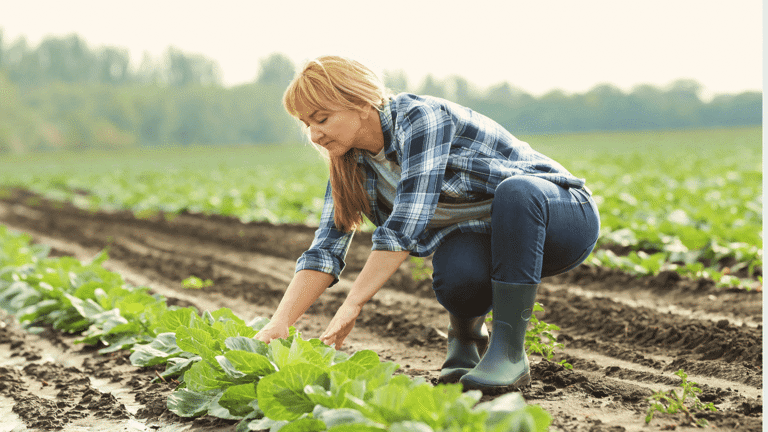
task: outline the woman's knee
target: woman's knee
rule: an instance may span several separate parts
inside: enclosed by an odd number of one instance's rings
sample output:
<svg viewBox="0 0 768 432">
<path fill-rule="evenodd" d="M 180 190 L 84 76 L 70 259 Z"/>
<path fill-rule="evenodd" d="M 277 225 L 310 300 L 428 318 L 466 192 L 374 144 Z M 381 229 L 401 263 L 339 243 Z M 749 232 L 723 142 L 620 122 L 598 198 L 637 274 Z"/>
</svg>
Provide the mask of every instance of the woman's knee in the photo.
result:
<svg viewBox="0 0 768 432">
<path fill-rule="evenodd" d="M 482 315 L 488 311 L 492 300 L 490 274 L 487 268 L 481 269 L 471 266 L 464 265 L 460 259 L 455 264 L 434 275 L 433 282 L 433 288 L 438 302 L 454 315 L 468 318 Z"/>
<path fill-rule="evenodd" d="M 459 294 L 455 291 L 435 291 L 437 300 L 445 309 L 453 315 L 460 318 L 471 318 L 487 314 L 491 310 L 492 300 L 491 289 L 486 292 L 479 292 L 474 296 L 470 297 Z"/>
<path fill-rule="evenodd" d="M 434 273 L 432 286 L 438 302 L 454 315 L 461 317 L 472 317 L 484 314 L 491 305 L 491 284 L 490 236 L 486 234 L 470 233 L 455 233 L 447 238 L 445 242 L 439 247 L 433 258 Z"/>
<path fill-rule="evenodd" d="M 457 260 L 455 264 L 449 268 L 442 269 L 438 274 L 437 269 L 433 274 L 433 290 L 443 292 L 472 292 L 484 289 L 486 285 L 490 286 L 490 277 L 488 269 L 480 269 Z"/>
</svg>

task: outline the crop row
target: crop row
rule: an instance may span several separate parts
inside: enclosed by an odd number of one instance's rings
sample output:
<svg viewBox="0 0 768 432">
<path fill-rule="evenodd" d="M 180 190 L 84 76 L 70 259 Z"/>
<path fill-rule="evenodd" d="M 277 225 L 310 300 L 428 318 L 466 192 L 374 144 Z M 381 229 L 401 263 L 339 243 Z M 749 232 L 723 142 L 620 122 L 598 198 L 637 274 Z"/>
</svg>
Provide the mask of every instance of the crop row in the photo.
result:
<svg viewBox="0 0 768 432">
<path fill-rule="evenodd" d="M 481 393 L 477 391 L 462 392 L 461 384 L 432 386 L 423 379 L 394 374 L 399 366 L 391 362 L 381 362 L 377 354 L 369 349 L 351 355 L 337 351 L 316 339 L 305 340 L 292 327 L 289 337 L 266 344 L 253 338 L 268 320 L 259 317 L 247 324 L 228 309 L 200 313 L 192 308 L 169 307 L 161 296 L 150 294 L 148 288 L 128 286 L 119 275 L 106 270 L 101 266 L 108 256 L 102 252 L 92 262 L 84 263 L 70 257 L 50 258 L 44 246 L 30 244 L 29 236 L 16 234 L 0 225 L 0 305 L 31 330 L 45 324 L 65 332 L 81 334 L 76 343 L 103 344 L 100 354 L 123 349 L 132 349 L 131 362 L 136 366 L 167 365 L 163 376 L 180 377 L 181 385 L 168 397 L 168 408 L 180 416 L 192 417 L 204 414 L 237 421 L 239 431 L 268 429 L 272 431 L 468 431 L 545 431 L 551 420 L 549 414 L 536 405 L 526 405 L 519 393 L 510 393 L 489 402 L 478 403 Z"/>
<path fill-rule="evenodd" d="M 560 161 L 577 176 L 586 178 L 600 209 L 602 230 L 597 248 L 620 251 L 617 257 L 605 252 L 592 258 L 591 263 L 620 268 L 639 274 L 652 274 L 661 270 L 674 269 L 692 277 L 709 277 L 726 286 L 757 286 L 762 272 L 762 173 L 759 129 L 729 130 L 534 137 L 530 141 L 547 154 Z M 50 199 L 71 202 L 78 207 L 91 210 L 129 209 L 140 218 L 161 212 L 170 217 L 180 212 L 231 216 L 244 222 L 257 221 L 316 224 L 319 220 L 327 175 L 325 166 L 318 160 L 305 156 L 312 149 L 291 147 L 284 150 L 258 148 L 250 158 L 240 149 L 217 151 L 186 149 L 156 157 L 152 166 L 145 162 L 125 163 L 112 170 L 96 170 L 99 159 L 92 160 L 93 169 L 71 162 L 56 167 L 40 164 L 0 176 L 0 184 L 30 189 Z M 189 160 L 216 160 L 208 164 L 201 162 L 190 167 Z M 117 163 L 104 155 L 106 166 Z M 293 159 L 285 157 L 287 152 L 297 154 Z"/>
</svg>

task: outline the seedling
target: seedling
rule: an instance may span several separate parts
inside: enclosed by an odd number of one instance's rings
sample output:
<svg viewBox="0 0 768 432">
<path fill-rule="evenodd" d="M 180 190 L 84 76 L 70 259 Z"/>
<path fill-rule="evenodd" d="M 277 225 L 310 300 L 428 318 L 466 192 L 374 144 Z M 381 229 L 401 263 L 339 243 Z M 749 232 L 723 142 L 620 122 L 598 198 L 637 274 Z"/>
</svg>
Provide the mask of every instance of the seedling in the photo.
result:
<svg viewBox="0 0 768 432">
<path fill-rule="evenodd" d="M 684 412 L 688 418 L 690 422 L 695 424 L 699 427 L 704 427 L 708 425 L 707 419 L 700 419 L 696 420 L 691 413 L 692 410 L 703 410 L 718 411 L 712 403 L 704 404 L 699 400 L 698 395 L 702 390 L 697 387 L 695 382 L 690 382 L 686 373 L 681 369 L 674 373 L 681 378 L 682 395 L 674 389 L 667 392 L 659 391 L 652 395 L 648 400 L 655 401 L 648 410 L 646 418 L 646 423 L 650 423 L 653 418 L 655 412 L 674 414 L 680 411 Z M 687 401 L 689 406 L 685 406 Z"/>
<path fill-rule="evenodd" d="M 565 348 L 563 344 L 557 342 L 557 337 L 551 332 L 561 330 L 557 325 L 547 323 L 539 320 L 534 313 L 531 315 L 529 327 L 526 333 L 526 337 L 525 344 L 527 353 L 538 353 L 549 361 L 554 357 L 555 349 L 560 349 Z M 536 302 L 534 306 L 533 312 L 544 311 L 543 307 L 540 303 Z M 564 359 L 558 363 L 568 369 L 573 369 L 572 365 L 568 363 Z"/>
<path fill-rule="evenodd" d="M 213 285 L 213 281 L 209 279 L 203 280 L 200 278 L 192 275 L 182 281 L 182 287 L 189 289 L 200 289 L 209 287 Z"/>
<path fill-rule="evenodd" d="M 432 270 L 427 264 L 425 258 L 415 257 L 411 257 L 411 261 L 412 265 L 411 270 L 411 275 L 414 281 L 419 282 L 426 280 L 432 277 Z"/>
<path fill-rule="evenodd" d="M 536 317 L 535 312 L 544 311 L 543 307 L 540 303 L 536 302 L 530 320 L 529 327 L 526 333 L 525 344 L 526 353 L 529 355 L 536 352 L 550 362 L 553 357 L 556 349 L 563 349 L 565 345 L 557 342 L 557 337 L 552 333 L 561 329 L 556 325 L 547 323 L 540 320 Z M 567 369 L 572 370 L 573 366 L 564 359 L 558 362 Z M 492 312 L 486 317 L 486 322 L 492 322 Z"/>
</svg>

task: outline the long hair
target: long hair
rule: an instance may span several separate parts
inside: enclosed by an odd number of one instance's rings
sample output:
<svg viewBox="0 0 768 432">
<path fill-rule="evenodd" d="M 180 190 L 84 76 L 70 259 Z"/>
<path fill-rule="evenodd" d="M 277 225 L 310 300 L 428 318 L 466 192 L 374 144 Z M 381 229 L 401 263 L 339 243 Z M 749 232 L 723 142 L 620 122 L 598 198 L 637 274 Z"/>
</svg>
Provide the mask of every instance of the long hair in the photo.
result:
<svg viewBox="0 0 768 432">
<path fill-rule="evenodd" d="M 283 103 L 287 112 L 298 119 L 297 105 L 301 104 L 311 109 L 326 110 L 341 110 L 352 109 L 361 111 L 371 106 L 379 111 L 390 94 L 376 74 L 357 61 L 337 56 L 323 56 L 307 63 L 291 82 L 283 95 Z M 313 146 L 329 161 L 330 177 L 334 207 L 334 222 L 337 228 L 345 232 L 354 231 L 363 221 L 363 216 L 371 213 L 368 195 L 365 190 L 363 169 L 357 163 L 360 149 L 352 149 L 340 157 L 330 157 L 324 149 L 309 140 Z M 309 138 L 309 128 L 307 134 Z"/>
</svg>

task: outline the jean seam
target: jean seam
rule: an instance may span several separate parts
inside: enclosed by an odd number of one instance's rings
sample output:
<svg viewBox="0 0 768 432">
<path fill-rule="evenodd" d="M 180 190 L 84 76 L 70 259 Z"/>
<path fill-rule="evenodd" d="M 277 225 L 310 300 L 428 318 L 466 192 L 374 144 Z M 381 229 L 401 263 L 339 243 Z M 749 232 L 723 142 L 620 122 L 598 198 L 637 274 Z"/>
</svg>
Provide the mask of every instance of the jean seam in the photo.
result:
<svg viewBox="0 0 768 432">
<path fill-rule="evenodd" d="M 583 205 L 586 204 L 590 204 L 590 200 L 593 198 L 591 196 L 587 195 L 587 201 L 583 202 L 579 201 L 579 203 Z M 578 189 L 575 190 L 584 190 L 584 188 L 582 187 Z M 585 191 L 584 191 L 585 193 L 587 192 Z"/>
</svg>

